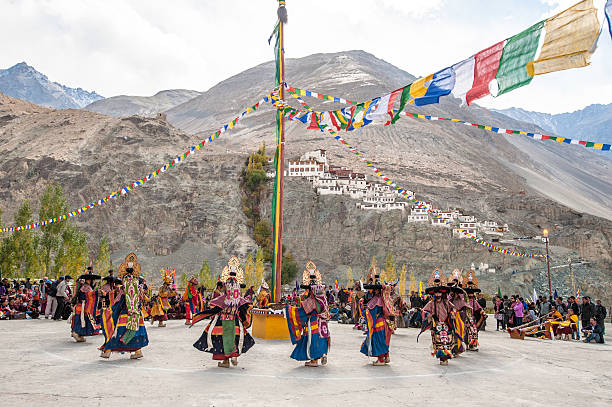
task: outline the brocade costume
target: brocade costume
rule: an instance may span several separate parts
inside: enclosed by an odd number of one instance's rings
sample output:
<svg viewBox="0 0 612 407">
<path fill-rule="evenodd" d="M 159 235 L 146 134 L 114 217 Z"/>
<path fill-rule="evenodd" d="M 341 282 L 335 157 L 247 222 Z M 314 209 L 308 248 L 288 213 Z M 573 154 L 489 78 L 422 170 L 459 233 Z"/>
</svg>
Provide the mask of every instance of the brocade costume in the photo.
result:
<svg viewBox="0 0 612 407">
<path fill-rule="evenodd" d="M 447 365 L 449 359 L 451 359 L 463 345 L 463 341 L 464 333 L 462 320 L 449 300 L 449 294 L 452 292 L 456 293 L 462 291 L 457 287 L 443 285 L 444 277 L 442 271 L 436 268 L 430 277 L 428 283 L 429 287 L 424 292 L 432 297 L 422 310 L 422 319 L 423 321 L 421 331 L 417 337 L 417 343 L 421 333 L 431 328 L 432 346 L 432 355 L 438 359 L 441 365 Z"/>
<path fill-rule="evenodd" d="M 100 348 L 103 352 L 102 358 L 110 356 L 110 352 L 135 352 L 131 355 L 131 359 L 137 359 L 142 357 L 141 348 L 146 347 L 149 341 L 143 318 L 141 305 L 145 298 L 145 294 L 141 290 L 139 279 L 140 273 L 140 264 L 137 263 L 137 258 L 134 253 L 130 253 L 120 267 L 118 274 L 122 282 L 122 288 L 119 292 L 117 302 L 112 308 L 112 320 L 104 322 L 109 324 L 108 331 L 113 333 L 108 339 Z"/>
<path fill-rule="evenodd" d="M 186 320 L 185 324 L 190 326 L 193 322 L 193 319 L 196 314 L 204 309 L 203 305 L 203 301 L 201 295 L 197 289 L 199 283 L 195 276 L 191 276 L 188 282 L 188 285 L 183 295 L 182 299 L 185 303 L 186 313 Z"/>
<path fill-rule="evenodd" d="M 321 274 L 313 262 L 309 260 L 303 273 L 303 283 L 300 287 L 306 290 L 301 299 L 299 306 L 285 305 L 285 313 L 291 341 L 295 346 L 290 356 L 294 360 L 305 361 L 305 366 L 314 367 L 318 366 L 318 360 L 324 366 L 327 362 L 327 356 L 330 345 L 330 336 L 328 327 L 329 309 L 325 291 L 325 287 L 322 283 Z"/>
<path fill-rule="evenodd" d="M 368 279 L 371 283 L 364 286 L 364 288 L 369 290 L 369 294 L 366 296 L 367 302 L 364 302 L 361 311 L 364 316 L 365 324 L 366 337 L 359 351 L 367 356 L 377 358 L 372 365 L 379 366 L 390 363 L 389 348 L 392 331 L 388 324 L 388 318 L 395 314 L 391 297 L 393 286 L 380 284 L 378 272 L 374 267 L 370 269 Z"/>
<path fill-rule="evenodd" d="M 75 296 L 73 300 L 74 304 L 74 313 L 72 317 L 71 327 L 72 335 L 77 342 L 85 342 L 84 337 L 98 335 L 100 332 L 100 326 L 97 319 L 97 293 L 92 286 L 95 280 L 101 277 L 90 273 L 82 275 L 79 279 L 79 285 Z"/>
<path fill-rule="evenodd" d="M 163 285 L 159 289 L 157 295 L 152 298 L 151 319 L 151 324 L 158 320 L 160 328 L 166 326 L 164 322 L 168 320 L 167 311 L 171 309 L 170 298 L 176 296 L 177 294 L 176 290 L 172 286 L 174 273 L 174 269 L 172 270 L 167 269 L 161 271 L 163 281 Z"/>
<path fill-rule="evenodd" d="M 244 286 L 243 271 L 237 258 L 232 256 L 220 276 L 225 288 L 225 293 L 213 299 L 209 303 L 210 308 L 201 312 L 194 316 L 192 325 L 208 317 L 212 317 L 211 321 L 206 327 L 201 336 L 193 345 L 198 350 L 213 353 L 213 360 L 219 360 L 218 367 L 229 368 L 229 360 L 234 365 L 238 364 L 237 357 L 246 352 L 256 343 L 247 330 L 251 324 L 250 309 L 253 305 L 241 296 L 240 288 Z"/>
</svg>

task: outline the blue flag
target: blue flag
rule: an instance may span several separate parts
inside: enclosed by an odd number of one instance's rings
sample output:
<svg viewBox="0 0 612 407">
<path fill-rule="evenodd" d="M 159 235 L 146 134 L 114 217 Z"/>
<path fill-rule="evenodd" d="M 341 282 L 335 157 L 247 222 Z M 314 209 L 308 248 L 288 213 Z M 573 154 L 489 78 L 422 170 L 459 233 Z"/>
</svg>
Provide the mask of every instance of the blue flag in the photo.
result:
<svg viewBox="0 0 612 407">
<path fill-rule="evenodd" d="M 558 297 L 557 289 L 556 288 L 554 292 L 553 299 L 555 299 L 555 301 Z"/>
</svg>

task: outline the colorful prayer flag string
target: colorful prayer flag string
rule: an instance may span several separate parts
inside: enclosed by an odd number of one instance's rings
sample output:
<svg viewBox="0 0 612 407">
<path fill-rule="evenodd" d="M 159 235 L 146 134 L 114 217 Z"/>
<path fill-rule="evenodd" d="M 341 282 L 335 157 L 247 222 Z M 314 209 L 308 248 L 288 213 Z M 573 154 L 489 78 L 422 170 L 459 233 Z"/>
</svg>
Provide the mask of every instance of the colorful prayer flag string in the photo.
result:
<svg viewBox="0 0 612 407">
<path fill-rule="evenodd" d="M 320 127 L 321 131 L 327 130 L 334 138 L 348 149 L 357 157 L 366 163 L 366 165 L 372 169 L 374 173 L 399 194 L 419 207 L 426 207 L 428 211 L 435 219 L 440 217 L 432 214 L 431 209 L 423 202 L 417 200 L 412 192 L 398 186 L 379 169 L 364 157 L 362 153 L 349 143 L 330 127 Z M 515 250 L 501 248 L 483 240 L 475 235 L 469 233 L 465 230 L 459 228 L 459 232 L 479 244 L 487 248 L 492 251 L 507 255 L 519 257 L 536 258 L 546 257 L 545 255 L 524 253 L 513 251 Z M 291 116 L 291 112 L 295 110 L 284 102 L 279 99 L 277 93 L 272 96 L 272 103 L 292 121 L 298 120 L 295 115 Z M 308 105 L 293 91 L 287 86 L 285 87 L 294 98 L 307 110 L 312 111 Z M 447 220 L 445 224 L 451 224 Z"/>
<path fill-rule="evenodd" d="M 564 144 L 579 145 L 588 148 L 592 148 L 596 150 L 607 151 L 611 151 L 611 144 L 582 140 L 546 135 L 534 132 L 530 132 L 519 130 L 506 129 L 490 125 L 477 124 L 462 120 L 453 118 L 447 118 L 429 115 L 420 114 L 408 112 L 399 112 L 393 108 L 393 117 L 404 116 L 433 121 L 448 121 L 482 129 L 499 134 L 516 135 L 522 135 L 530 137 L 536 140 L 549 140 Z M 305 111 L 296 110 L 293 115 L 299 119 L 311 113 L 310 118 L 316 118 L 323 117 L 331 112 L 316 112 L 311 110 Z M 285 88 L 292 94 L 312 94 L 313 92 L 289 86 Z M 308 127 L 311 129 L 314 127 Z M 332 97 L 323 95 L 327 97 Z"/>
<path fill-rule="evenodd" d="M 261 104 L 269 102 L 271 96 L 275 91 L 275 89 L 254 105 L 248 108 L 235 118 L 205 139 L 193 146 L 184 153 L 178 156 L 168 163 L 144 177 L 108 195 L 89 204 L 57 217 L 25 225 L 8 227 L 0 229 L 2 233 L 9 233 L 17 231 L 28 230 L 44 226 L 53 223 L 60 222 L 81 214 L 92 208 L 98 207 L 110 200 L 129 193 L 135 188 L 156 177 L 167 170 L 179 164 L 197 151 L 204 147 L 205 144 L 210 143 L 218 138 L 227 131 L 233 129 L 242 117 L 256 110 Z"/>
</svg>

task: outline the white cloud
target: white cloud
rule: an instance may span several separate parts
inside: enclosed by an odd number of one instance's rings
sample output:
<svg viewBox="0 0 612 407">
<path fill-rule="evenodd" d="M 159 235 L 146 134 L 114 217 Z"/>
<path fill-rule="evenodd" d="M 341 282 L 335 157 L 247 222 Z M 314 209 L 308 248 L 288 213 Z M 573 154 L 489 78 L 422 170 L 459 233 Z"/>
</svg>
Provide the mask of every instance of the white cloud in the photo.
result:
<svg viewBox="0 0 612 407">
<path fill-rule="evenodd" d="M 4 0 L 0 5 L 0 35 L 3 40 L 0 67 L 7 67 L 24 60 L 58 82 L 97 91 L 104 96 L 122 94 L 149 95 L 163 89 L 180 88 L 203 90 L 228 77 L 272 58 L 272 50 L 266 41 L 275 22 L 276 1 L 220 1 L 183 0 L 172 3 L 160 0 Z M 287 5 L 289 16 L 286 49 L 287 57 L 300 57 L 319 52 L 334 52 L 352 49 L 363 49 L 416 75 L 425 75 L 458 61 L 525 28 L 558 7 L 564 7 L 565 0 L 544 0 L 540 2 L 471 0 L 454 1 L 434 0 L 383 0 L 376 2 L 361 0 L 290 0 Z M 610 91 L 601 84 L 612 84 L 611 75 L 605 68 L 612 55 L 609 38 L 605 37 L 591 67 L 536 78 L 530 86 L 484 103 L 503 108 L 508 103 L 534 110 L 556 112 L 576 109 L 595 102 L 609 102 Z"/>
</svg>

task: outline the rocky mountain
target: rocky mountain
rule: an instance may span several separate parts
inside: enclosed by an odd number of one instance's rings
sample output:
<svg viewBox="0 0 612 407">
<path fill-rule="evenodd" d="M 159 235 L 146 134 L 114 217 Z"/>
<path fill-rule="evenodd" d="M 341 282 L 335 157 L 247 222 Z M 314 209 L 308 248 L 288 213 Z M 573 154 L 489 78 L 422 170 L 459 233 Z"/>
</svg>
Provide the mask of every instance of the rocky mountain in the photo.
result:
<svg viewBox="0 0 612 407">
<path fill-rule="evenodd" d="M 572 112 L 557 114 L 552 114 L 528 111 L 518 108 L 513 108 L 496 111 L 517 120 L 534 124 L 546 131 L 559 136 L 568 138 L 585 140 L 603 143 L 612 143 L 612 103 L 604 105 L 600 104 L 590 105 L 583 109 Z M 612 158 L 609 153 L 602 152 L 602 155 L 608 158 Z"/>
<path fill-rule="evenodd" d="M 99 100 L 87 105 L 84 109 L 89 111 L 101 113 L 109 116 L 118 117 L 134 115 L 147 116 L 151 116 L 170 109 L 201 95 L 201 92 L 183 89 L 175 89 L 161 91 L 152 96 L 145 97 L 141 96 L 131 96 L 121 95 Z"/>
<path fill-rule="evenodd" d="M 104 98 L 95 92 L 89 92 L 80 88 L 71 88 L 58 83 L 50 81 L 46 76 L 24 62 L 21 62 L 7 69 L 0 69 L 0 91 L 8 96 L 22 99 L 40 105 L 58 109 L 77 108 L 82 108 L 93 102 Z"/>
<path fill-rule="evenodd" d="M 403 117 L 393 126 L 373 125 L 342 135 L 398 184 L 414 191 L 419 199 L 430 201 L 440 208 L 456 207 L 479 218 L 508 224 L 512 232 L 507 236 L 538 235 L 543 227 L 551 229 L 551 253 L 553 264 L 566 261 L 568 256 L 587 258 L 591 263 L 581 279 L 582 292 L 601 293 L 610 287 L 612 215 L 612 174 L 609 161 L 583 147 L 536 141 L 520 136 L 504 136 L 449 122 L 431 122 Z M 36 203 L 46 183 L 57 180 L 62 183 L 73 208 L 88 202 L 141 178 L 203 138 L 253 104 L 273 87 L 273 65 L 270 61 L 223 81 L 194 99 L 168 110 L 168 122 L 142 117 L 116 118 L 81 110 L 26 112 L 0 123 L 0 153 L 4 158 L 0 173 L 0 195 L 5 223 L 10 223 L 16 209 L 25 197 Z M 125 196 L 70 220 L 86 230 L 93 237 L 110 236 L 114 264 L 131 249 L 141 256 L 148 276 L 157 276 L 160 266 L 172 265 L 179 272 L 197 272 L 204 257 L 209 259 L 212 269 L 218 272 L 230 254 L 244 255 L 255 248 L 241 205 L 239 178 L 248 153 L 265 142 L 269 146 L 274 144 L 274 116 L 272 108 L 265 106 L 246 116 L 232 129 L 185 161 Z M 480 277 L 484 287 L 519 288 L 510 277 L 513 269 L 542 269 L 542 261 L 499 255 L 466 239 L 453 239 L 449 229 L 408 222 L 408 211 L 373 212 L 357 210 L 355 200 L 336 196 L 317 196 L 306 179 L 289 178 L 286 183 L 284 244 L 301 266 L 310 258 L 324 271 L 326 281 L 344 281 L 348 265 L 358 277 L 375 254 L 380 260 L 391 251 L 399 263 L 406 263 L 419 279 L 424 279 L 436 265 L 446 270 L 485 262 L 499 273 Z M 317 55 L 287 61 L 287 81 L 295 86 L 358 100 L 380 95 L 410 82 L 415 77 L 361 50 Z M 329 135 L 287 122 L 286 156 L 290 159 L 315 148 L 326 149 L 331 163 L 369 174 L 369 168 Z M 531 130 L 537 127 L 476 106 L 462 108 L 457 100 L 448 97 L 439 104 L 410 109 L 442 117 L 454 117 L 501 127 Z M 545 250 L 541 242 L 517 242 L 502 246 L 532 252 Z M 339 105 L 318 100 L 309 100 L 315 109 L 329 109 Z M 269 216 L 270 202 L 262 205 L 264 216 Z M 555 281 L 566 281 L 567 275 L 559 271 Z M 526 291 L 531 280 L 521 277 Z"/>
</svg>

